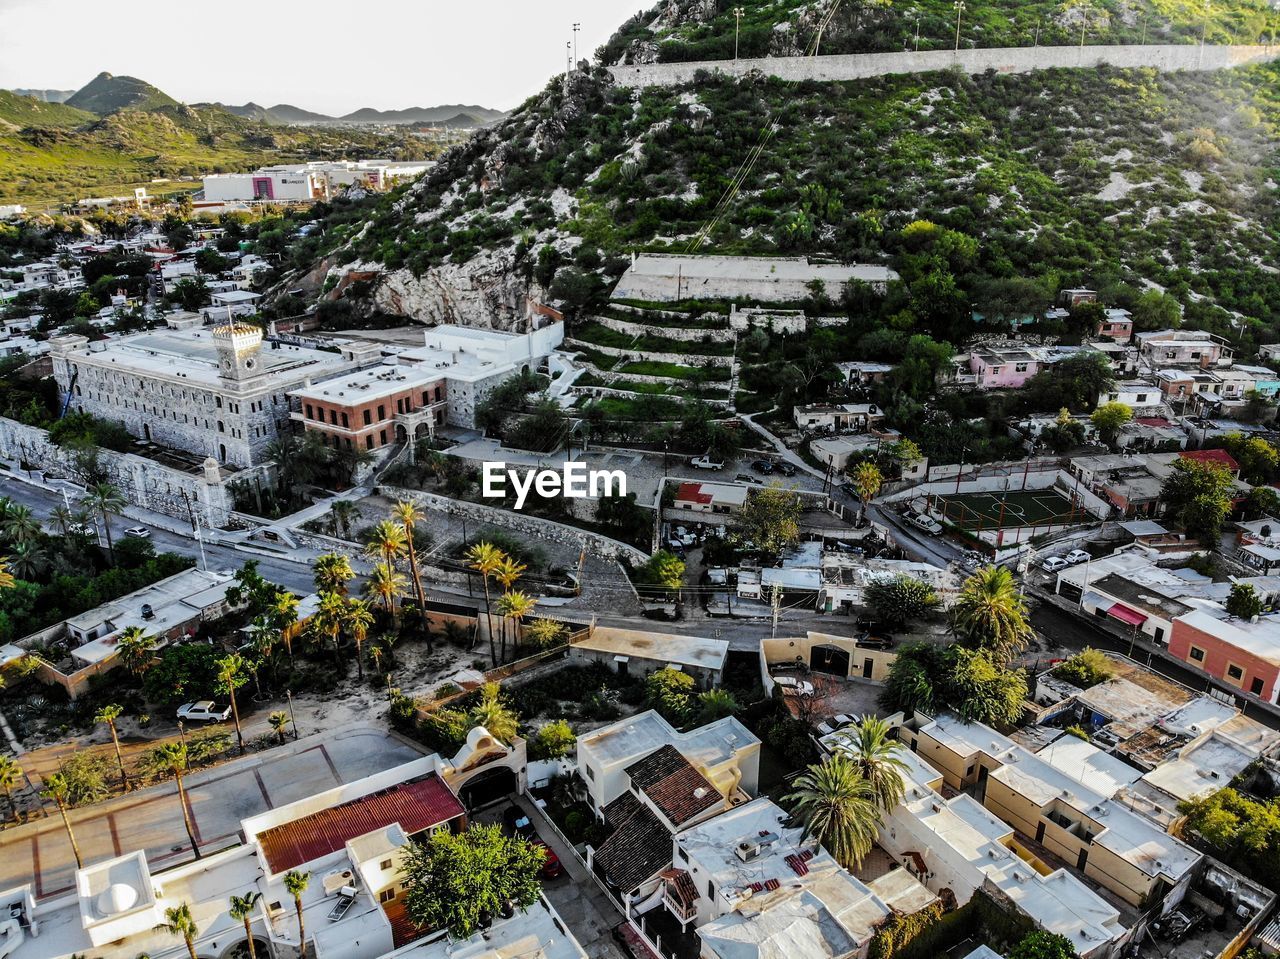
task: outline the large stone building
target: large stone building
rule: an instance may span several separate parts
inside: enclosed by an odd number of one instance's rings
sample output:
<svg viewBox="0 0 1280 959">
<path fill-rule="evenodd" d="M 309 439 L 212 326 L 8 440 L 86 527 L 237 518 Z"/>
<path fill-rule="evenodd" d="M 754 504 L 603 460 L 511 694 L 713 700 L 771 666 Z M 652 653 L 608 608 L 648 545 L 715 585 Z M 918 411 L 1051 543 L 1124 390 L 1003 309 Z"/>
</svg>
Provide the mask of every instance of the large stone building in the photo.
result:
<svg viewBox="0 0 1280 959">
<path fill-rule="evenodd" d="M 135 436 L 162 446 L 216 458 L 220 464 L 246 468 L 263 461 L 266 448 L 289 422 L 289 391 L 377 362 L 381 350 L 375 343 L 347 346 L 339 353 L 308 349 L 276 342 L 265 345 L 261 328 L 238 323 L 214 328 L 152 331 L 108 341 L 92 342 L 80 335 L 61 336 L 51 341 L 54 373 L 65 408 L 120 422 Z"/>
</svg>

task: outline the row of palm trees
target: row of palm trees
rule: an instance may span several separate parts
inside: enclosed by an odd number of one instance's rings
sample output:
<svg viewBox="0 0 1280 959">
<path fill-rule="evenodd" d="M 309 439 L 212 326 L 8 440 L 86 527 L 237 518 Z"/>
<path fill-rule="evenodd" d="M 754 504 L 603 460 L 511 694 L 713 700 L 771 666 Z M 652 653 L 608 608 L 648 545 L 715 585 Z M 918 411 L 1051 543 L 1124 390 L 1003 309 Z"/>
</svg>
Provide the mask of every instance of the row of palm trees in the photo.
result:
<svg viewBox="0 0 1280 959">
<path fill-rule="evenodd" d="M 190 959 L 198 959 L 194 943 L 200 932 L 189 904 L 183 902 L 164 911 L 164 921 L 155 928 L 183 940 Z M 263 894 L 255 889 L 241 895 L 230 895 L 228 914 L 233 920 L 242 924 L 246 938 L 248 959 L 256 959 L 256 949 L 251 925 L 255 909 Z M 299 950 L 301 959 L 306 959 L 307 952 L 302 902 L 302 897 L 309 885 L 310 874 L 291 869 L 283 878 L 284 887 L 294 901 L 299 931 Z"/>
<path fill-rule="evenodd" d="M 512 625 L 515 645 L 519 644 L 523 620 L 536 606 L 537 600 L 525 593 L 513 588 L 528 568 L 490 542 L 479 542 L 470 547 L 467 553 L 468 566 L 481 574 L 483 580 L 487 626 L 492 664 L 496 667 L 507 659 L 508 624 Z M 496 604 L 501 621 L 500 638 L 501 654 L 495 639 L 493 624 L 493 607 L 490 584 L 491 579 L 503 587 L 503 592 Z"/>
<path fill-rule="evenodd" d="M 10 546 L 10 552 L 0 558 L 0 589 L 13 588 L 16 576 L 31 581 L 48 569 L 50 556 L 40 541 L 45 526 L 28 506 L 15 503 L 7 497 L 0 497 L 0 534 Z M 98 516 L 102 517 L 110 560 L 114 565 L 114 549 L 109 515 L 123 508 L 125 501 L 118 488 L 110 483 L 102 482 L 89 486 L 75 511 L 65 504 L 51 510 L 51 518 L 66 538 L 73 528 L 90 527 Z"/>
</svg>

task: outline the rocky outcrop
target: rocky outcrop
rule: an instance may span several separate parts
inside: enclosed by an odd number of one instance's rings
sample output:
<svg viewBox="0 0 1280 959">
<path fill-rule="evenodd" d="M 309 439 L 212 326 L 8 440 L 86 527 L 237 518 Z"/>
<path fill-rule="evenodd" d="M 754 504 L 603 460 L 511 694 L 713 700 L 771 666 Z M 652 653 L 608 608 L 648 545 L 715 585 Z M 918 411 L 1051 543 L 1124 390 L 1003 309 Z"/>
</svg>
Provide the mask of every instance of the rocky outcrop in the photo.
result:
<svg viewBox="0 0 1280 959">
<path fill-rule="evenodd" d="M 542 302 L 546 294 L 535 284 L 526 282 L 509 252 L 502 250 L 482 253 L 462 264 L 445 264 L 429 269 L 418 277 L 406 269 L 383 273 L 375 285 L 373 295 L 375 307 L 388 314 L 405 316 L 426 324 L 450 323 L 479 328 L 513 331 L 522 329 L 529 314 L 530 302 Z"/>
</svg>

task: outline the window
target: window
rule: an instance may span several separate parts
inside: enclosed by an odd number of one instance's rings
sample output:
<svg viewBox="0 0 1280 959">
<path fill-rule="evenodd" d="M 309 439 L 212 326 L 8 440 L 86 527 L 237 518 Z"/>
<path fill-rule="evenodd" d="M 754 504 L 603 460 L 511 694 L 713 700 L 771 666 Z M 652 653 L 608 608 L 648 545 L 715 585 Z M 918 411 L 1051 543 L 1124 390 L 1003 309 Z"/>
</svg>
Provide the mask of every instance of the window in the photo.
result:
<svg viewBox="0 0 1280 959">
<path fill-rule="evenodd" d="M 380 422 L 386 418 L 385 406 L 381 404 L 378 407 L 378 418 Z"/>
<path fill-rule="evenodd" d="M 584 766 L 583 769 L 585 772 L 588 780 L 594 781 L 595 777 L 593 769 L 589 766 Z"/>
<path fill-rule="evenodd" d="M 306 418 L 310 419 L 314 419 L 314 413 L 312 405 L 308 403 L 305 407 Z"/>
<path fill-rule="evenodd" d="M 367 435 L 365 438 L 365 445 L 366 449 L 371 450 L 373 449 L 373 439 L 372 435 Z"/>
<path fill-rule="evenodd" d="M 394 887 L 381 891 L 379 894 L 379 903 L 387 903 L 395 898 L 395 889 Z"/>
<path fill-rule="evenodd" d="M 372 422 L 371 411 L 367 409 L 363 410 L 363 422 L 365 426 L 371 425 Z"/>
<path fill-rule="evenodd" d="M 345 428 L 349 428 L 349 420 L 348 415 L 345 411 L 341 415 L 342 426 Z"/>
<path fill-rule="evenodd" d="M 332 425 L 337 425 L 338 420 L 336 410 L 329 410 L 330 424 Z"/>
<path fill-rule="evenodd" d="M 1238 681 L 1243 679 L 1244 673 L 1241 667 L 1234 665 L 1228 665 L 1227 670 L 1227 674 L 1228 678 Z"/>
<path fill-rule="evenodd" d="M 387 432 L 385 429 L 380 431 L 380 441 L 381 445 L 387 445 Z"/>
<path fill-rule="evenodd" d="M 974 774 L 976 766 L 970 765 L 966 770 L 966 777 L 972 776 Z"/>
<path fill-rule="evenodd" d="M 1203 662 L 1205 658 L 1205 651 L 1197 647 L 1190 647 L 1188 655 L 1190 660 L 1197 662 Z"/>
<path fill-rule="evenodd" d="M 715 888 L 713 880 L 708 880 L 707 893 L 707 897 L 710 901 L 715 899 Z"/>
<path fill-rule="evenodd" d="M 1259 677 L 1255 677 L 1252 681 L 1250 687 L 1250 692 L 1256 696 L 1262 696 L 1264 691 L 1264 683 L 1263 679 Z"/>
<path fill-rule="evenodd" d="M 1027 363 L 1017 363 L 1015 366 L 1015 372 L 1022 373 L 1027 371 L 1028 365 Z"/>
<path fill-rule="evenodd" d="M 388 870 L 392 868 L 394 863 L 392 859 L 385 859 L 380 862 L 379 868 L 384 871 Z"/>
</svg>

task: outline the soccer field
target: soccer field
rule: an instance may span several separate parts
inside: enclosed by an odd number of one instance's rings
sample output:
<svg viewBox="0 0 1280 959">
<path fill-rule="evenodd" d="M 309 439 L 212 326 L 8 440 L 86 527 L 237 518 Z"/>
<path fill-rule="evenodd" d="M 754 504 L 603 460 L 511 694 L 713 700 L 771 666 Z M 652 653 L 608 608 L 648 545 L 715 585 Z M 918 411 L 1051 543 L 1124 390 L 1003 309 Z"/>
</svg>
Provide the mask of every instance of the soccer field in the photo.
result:
<svg viewBox="0 0 1280 959">
<path fill-rule="evenodd" d="M 1091 517 L 1055 490 L 1040 490 L 942 495 L 934 496 L 934 509 L 943 514 L 949 522 L 963 529 L 970 530 L 1068 525 L 1087 522 Z"/>
</svg>

